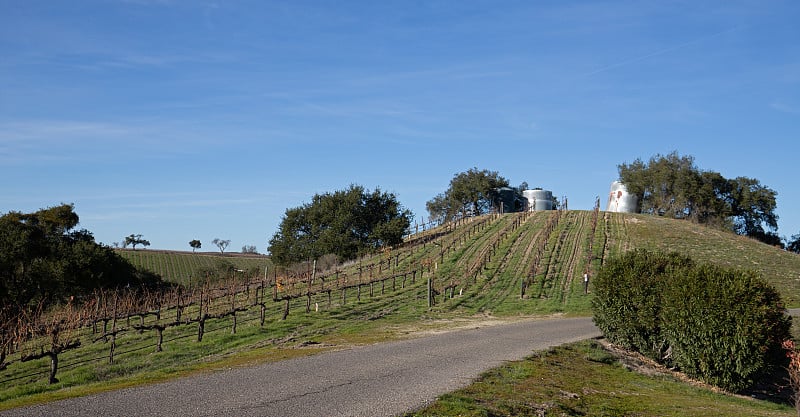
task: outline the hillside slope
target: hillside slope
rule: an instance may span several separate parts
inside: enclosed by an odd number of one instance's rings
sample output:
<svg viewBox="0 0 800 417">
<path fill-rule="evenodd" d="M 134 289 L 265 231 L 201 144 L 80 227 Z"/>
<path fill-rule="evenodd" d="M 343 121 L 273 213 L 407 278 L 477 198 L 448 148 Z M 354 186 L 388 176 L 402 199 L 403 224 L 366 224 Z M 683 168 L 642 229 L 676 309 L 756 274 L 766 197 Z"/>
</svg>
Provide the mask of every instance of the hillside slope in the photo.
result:
<svg viewBox="0 0 800 417">
<path fill-rule="evenodd" d="M 331 284 L 325 288 L 325 280 L 336 280 L 336 287 L 385 282 L 390 276 L 402 273 L 433 273 L 433 289 L 455 300 L 442 309 L 461 312 L 528 313 L 563 311 L 588 312 L 590 296 L 585 293 L 583 274 L 592 275 L 608 257 L 636 248 L 681 252 L 697 260 L 735 268 L 756 270 L 778 289 L 789 306 L 800 307 L 800 256 L 727 232 L 702 226 L 685 221 L 633 214 L 572 210 L 482 216 L 422 232 L 411 237 L 403 247 L 346 263 L 325 271 L 317 271 L 319 288 L 298 283 L 311 278 L 312 272 L 275 271 L 267 256 L 234 256 L 227 254 L 138 250 L 120 250 L 120 254 L 139 266 L 161 275 L 167 281 L 185 284 L 196 283 L 208 278 L 208 271 L 225 265 L 254 280 L 260 279 L 269 268 L 271 279 L 283 274 L 281 289 L 286 297 L 324 290 L 327 294 Z"/>
<path fill-rule="evenodd" d="M 800 307 L 800 255 L 777 248 L 746 237 L 723 231 L 697 225 L 689 222 L 642 215 L 610 215 L 610 221 L 624 222 L 624 233 L 627 237 L 630 247 L 675 251 L 689 255 L 697 261 L 708 262 L 729 267 L 756 271 L 779 290 L 783 299 L 789 307 Z"/>
</svg>

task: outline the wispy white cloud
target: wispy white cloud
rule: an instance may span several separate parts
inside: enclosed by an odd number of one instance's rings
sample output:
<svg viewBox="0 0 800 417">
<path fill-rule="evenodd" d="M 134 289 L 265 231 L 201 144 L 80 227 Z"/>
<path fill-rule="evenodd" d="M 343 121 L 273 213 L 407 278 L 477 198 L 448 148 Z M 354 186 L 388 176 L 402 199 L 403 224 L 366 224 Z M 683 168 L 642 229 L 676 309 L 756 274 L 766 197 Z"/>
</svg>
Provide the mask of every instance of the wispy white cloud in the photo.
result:
<svg viewBox="0 0 800 417">
<path fill-rule="evenodd" d="M 103 123 L 68 121 L 20 121 L 16 122 L 0 122 L 0 163 L 7 165 L 25 165 L 31 163 L 44 163 L 51 164 L 60 162 L 77 161 L 88 157 L 92 148 L 99 149 L 103 143 L 116 142 L 131 134 L 130 129 L 120 126 Z"/>
<path fill-rule="evenodd" d="M 195 0 L 113 0 L 108 9 L 115 9 L 121 15 L 128 15 L 118 29 L 106 26 L 114 25 L 94 16 L 103 13 L 94 10 L 88 5 L 66 6 L 65 13 L 59 13 L 59 7 L 53 7 L 49 13 L 34 12 L 10 14 L 5 20 L 0 13 L 0 34 L 6 42 L 0 48 L 3 52 L 0 68 L 16 69 L 22 66 L 76 69 L 88 71 L 115 70 L 122 68 L 151 68 L 160 69 L 180 66 L 187 67 L 229 62 L 237 58 L 227 49 L 215 49 L 193 44 L 197 39 L 177 37 L 168 41 L 149 41 L 151 34 L 141 32 L 148 31 L 162 33 L 160 17 L 164 12 L 158 9 L 181 6 L 179 11 L 187 22 L 196 22 L 200 14 L 208 20 L 210 12 L 219 7 L 218 2 Z M 20 11 L 27 9 L 21 5 Z"/>
<path fill-rule="evenodd" d="M 184 220 L 190 218 L 207 219 L 209 212 L 216 213 L 230 211 L 238 212 L 242 210 L 254 211 L 268 207 L 275 209 L 281 200 L 280 195 L 274 195 L 270 196 L 260 195 L 256 198 L 242 198 L 226 197 L 226 193 L 217 193 L 206 192 L 193 194 L 187 193 L 182 193 L 176 196 L 163 193 L 139 193 L 123 197 L 119 195 L 108 201 L 96 198 L 86 198 L 78 196 L 74 199 L 80 210 L 82 221 L 91 222 L 97 222 L 120 221 L 129 222 L 134 219 L 141 220 L 163 220 L 173 218 Z M 207 197 L 214 194 L 214 198 Z"/>
<path fill-rule="evenodd" d="M 150 119 L 106 122 L 71 120 L 36 120 L 0 122 L 0 163 L 10 165 L 24 165 L 29 163 L 97 161 L 99 157 L 105 159 L 121 156 L 151 160 L 166 158 L 175 155 L 190 155 L 220 141 L 212 132 L 207 132 L 189 122 L 169 121 Z"/>
<path fill-rule="evenodd" d="M 651 52 L 614 63 L 599 68 L 582 75 L 584 76 L 592 76 L 604 72 L 622 67 L 662 55 L 670 53 L 697 44 L 703 43 L 712 39 L 741 29 L 741 26 L 736 26 L 724 30 L 715 32 L 708 35 L 696 38 L 664 48 L 658 49 Z"/>
<path fill-rule="evenodd" d="M 106 123 L 95 122 L 46 120 L 44 121 L 35 121 L 0 122 L 0 143 L 42 141 L 61 141 L 78 137 L 89 138 L 115 138 L 132 134 L 130 127 Z"/>
<path fill-rule="evenodd" d="M 121 3 L 128 4 L 145 5 L 143 6 L 156 5 L 168 5 L 175 4 L 177 0 L 119 0 Z"/>
<path fill-rule="evenodd" d="M 67 53 L 60 51 L 52 51 L 48 53 L 38 52 L 34 54 L 27 54 L 10 57 L 7 65 L 48 65 L 60 68 L 73 69 L 90 72 L 95 72 L 140 69 L 149 69 L 162 70 L 172 68 L 183 68 L 221 64 L 234 62 L 238 59 L 234 54 L 224 53 L 212 53 L 206 52 L 189 54 L 172 51 L 160 53 L 149 53 L 143 52 L 134 47 L 123 48 L 117 47 L 103 48 L 101 44 L 96 46 L 101 50 L 93 51 L 75 51 Z"/>
<path fill-rule="evenodd" d="M 120 3 L 127 4 L 145 6 L 164 6 L 187 5 L 191 7 L 214 8 L 219 7 L 219 3 L 215 1 L 187 0 L 118 0 Z"/>
<path fill-rule="evenodd" d="M 794 105 L 788 104 L 782 101 L 775 101 L 771 103 L 770 102 L 769 107 L 780 112 L 795 115 L 800 115 L 800 105 Z"/>
<path fill-rule="evenodd" d="M 353 85 L 360 86 L 380 84 L 385 84 L 394 85 L 399 82 L 416 81 L 423 80 L 427 82 L 438 82 L 456 79 L 474 79 L 504 77 L 513 73 L 507 70 L 500 70 L 479 65 L 474 65 L 464 64 L 447 67 L 413 69 L 404 71 L 397 71 L 376 73 L 350 78 L 347 83 Z"/>
<path fill-rule="evenodd" d="M 291 191 L 282 192 L 277 189 L 253 193 L 243 190 L 223 190 L 210 188 L 199 191 L 126 191 L 110 186 L 101 192 L 82 189 L 80 183 L 68 190 L 54 191 L 44 202 L 41 195 L 25 191 L 14 191 L 0 195 L 0 207 L 29 207 L 31 211 L 59 201 L 71 202 L 77 205 L 83 219 L 84 215 L 95 219 L 106 218 L 125 218 L 129 216 L 150 216 L 168 211 L 185 214 L 192 212 L 216 211 L 225 208 L 262 208 L 275 205 L 285 200 Z"/>
</svg>

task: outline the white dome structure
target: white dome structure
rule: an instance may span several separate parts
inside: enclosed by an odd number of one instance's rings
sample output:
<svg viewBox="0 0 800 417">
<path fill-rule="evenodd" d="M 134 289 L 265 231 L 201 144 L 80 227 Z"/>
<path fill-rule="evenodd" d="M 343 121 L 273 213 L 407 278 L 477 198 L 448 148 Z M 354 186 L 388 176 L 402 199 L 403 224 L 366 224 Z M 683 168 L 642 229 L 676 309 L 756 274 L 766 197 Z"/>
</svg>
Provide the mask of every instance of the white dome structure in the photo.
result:
<svg viewBox="0 0 800 417">
<path fill-rule="evenodd" d="M 611 183 L 607 207 L 607 211 L 611 212 L 630 213 L 638 213 L 638 198 L 634 195 L 629 193 L 623 183 L 619 181 L 615 181 Z"/>
</svg>

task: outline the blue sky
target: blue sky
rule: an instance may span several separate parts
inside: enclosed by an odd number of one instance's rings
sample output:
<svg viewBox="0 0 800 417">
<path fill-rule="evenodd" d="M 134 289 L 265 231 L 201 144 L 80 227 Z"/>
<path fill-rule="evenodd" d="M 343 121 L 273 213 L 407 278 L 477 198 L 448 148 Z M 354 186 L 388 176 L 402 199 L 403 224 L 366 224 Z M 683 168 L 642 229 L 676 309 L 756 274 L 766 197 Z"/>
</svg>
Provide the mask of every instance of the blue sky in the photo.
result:
<svg viewBox="0 0 800 417">
<path fill-rule="evenodd" d="M 343 189 L 354 183 L 391 192 L 419 217 L 427 217 L 425 202 L 447 189 L 451 177 L 473 167 L 497 171 L 514 185 L 526 182 L 568 198 L 570 209 L 592 209 L 596 195 L 604 202 L 619 165 L 673 151 L 693 156 L 699 169 L 718 171 L 725 177 L 750 176 L 778 192 L 779 235 L 800 234 L 800 193 L 796 171 L 800 149 L 800 1 L 321 1 L 85 0 L 66 1 L 0 0 L 0 211 L 31 211 L 63 203 L 74 203 L 81 225 L 109 246 L 134 232 L 151 241 L 151 248 L 189 250 L 189 240 L 200 239 L 204 250 L 215 250 L 212 238 L 231 239 L 230 252 L 251 244 L 264 253 L 286 210 L 309 202 L 314 194 Z"/>
</svg>

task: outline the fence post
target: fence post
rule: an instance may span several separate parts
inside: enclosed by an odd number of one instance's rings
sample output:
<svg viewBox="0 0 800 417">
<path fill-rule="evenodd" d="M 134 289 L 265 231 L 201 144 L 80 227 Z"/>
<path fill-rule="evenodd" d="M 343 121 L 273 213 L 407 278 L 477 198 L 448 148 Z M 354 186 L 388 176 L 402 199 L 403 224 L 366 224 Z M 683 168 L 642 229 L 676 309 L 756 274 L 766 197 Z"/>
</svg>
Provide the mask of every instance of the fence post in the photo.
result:
<svg viewBox="0 0 800 417">
<path fill-rule="evenodd" d="M 428 304 L 428 308 L 432 308 L 432 282 L 431 275 L 428 276 L 427 285 L 427 290 Z"/>
</svg>

